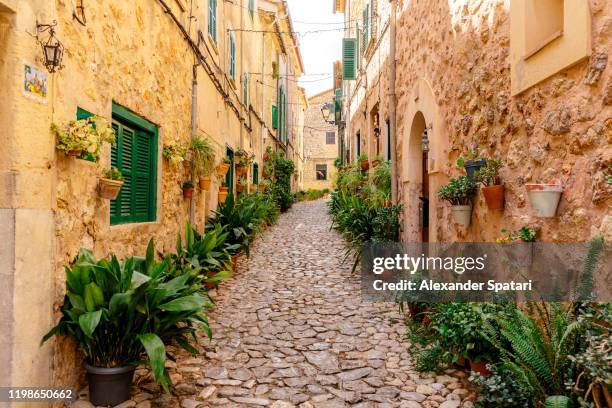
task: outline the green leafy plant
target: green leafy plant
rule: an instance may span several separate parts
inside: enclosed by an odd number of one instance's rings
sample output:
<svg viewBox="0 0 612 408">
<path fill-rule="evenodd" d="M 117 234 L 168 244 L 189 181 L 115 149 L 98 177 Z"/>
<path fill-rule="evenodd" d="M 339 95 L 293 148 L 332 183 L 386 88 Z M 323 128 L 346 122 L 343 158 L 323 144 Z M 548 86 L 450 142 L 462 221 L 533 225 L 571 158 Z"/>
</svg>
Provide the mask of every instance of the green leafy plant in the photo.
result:
<svg viewBox="0 0 612 408">
<path fill-rule="evenodd" d="M 215 168 L 216 156 L 215 150 L 210 139 L 205 137 L 196 136 L 192 138 L 190 150 L 193 152 L 194 172 L 194 176 L 197 180 L 211 175 Z"/>
<path fill-rule="evenodd" d="M 119 181 L 124 181 L 124 178 L 119 169 L 115 167 L 111 167 L 110 169 L 107 169 L 103 171 L 103 173 L 102 177 L 107 179 Z"/>
<path fill-rule="evenodd" d="M 479 159 L 478 158 L 478 149 L 469 149 L 467 153 L 465 158 L 462 156 L 459 157 L 456 162 L 456 167 L 459 168 L 465 168 L 465 165 L 467 161 L 471 161 Z"/>
<path fill-rule="evenodd" d="M 56 136 L 56 148 L 64 153 L 69 154 L 85 152 L 93 158 L 96 162 L 99 160 L 102 143 L 114 144 L 116 137 L 115 132 L 108 120 L 100 116 L 92 116 L 86 119 L 73 120 L 61 127 L 55 124 L 51 124 L 51 132 Z"/>
<path fill-rule="evenodd" d="M 481 183 L 485 186 L 501 185 L 501 178 L 499 174 L 499 170 L 503 165 L 501 160 L 495 159 L 488 159 L 485 165 L 475 172 L 474 177 L 475 181 Z"/>
<path fill-rule="evenodd" d="M 367 154 L 361 154 L 358 156 L 358 160 L 359 162 L 363 161 L 367 161 L 368 159 L 368 158 Z"/>
<path fill-rule="evenodd" d="M 551 396 L 547 397 L 544 404 L 545 408 L 571 408 L 571 401 L 567 396 L 557 395 L 555 396 Z"/>
<path fill-rule="evenodd" d="M 249 167 L 253 164 L 255 156 L 253 153 L 250 153 L 243 149 L 239 149 L 235 154 L 235 158 L 239 159 L 238 160 L 236 166 L 239 167 L 244 167 L 248 168 Z"/>
<path fill-rule="evenodd" d="M 194 189 L 194 185 L 192 181 L 185 181 L 182 186 L 183 190 L 187 190 Z"/>
<path fill-rule="evenodd" d="M 476 192 L 476 184 L 466 176 L 461 176 L 457 178 L 451 178 L 446 186 L 441 187 L 438 192 L 438 197 L 442 200 L 447 201 L 452 205 L 468 205 L 471 203 L 472 199 Z"/>
<path fill-rule="evenodd" d="M 104 259 L 97 261 L 89 250 L 81 250 L 74 264 L 66 269 L 66 296 L 61 310 L 63 315 L 59 323 L 44 336 L 43 342 L 55 335 L 63 335 L 73 337 L 85 355 L 88 364 L 99 367 L 117 367 L 140 363 L 144 357 L 151 367 L 155 379 L 167 392 L 171 383 L 165 367 L 166 355 L 165 345 L 175 343 L 193 354 L 198 351 L 188 342 L 199 326 L 210 338 L 212 334 L 203 310 L 213 305 L 200 292 L 200 285 L 188 271 L 178 277 L 168 276 L 168 262 L 156 262 L 154 258 L 154 242 L 150 240 L 144 262 L 130 257 L 121 262 L 113 255 L 110 260 Z"/>
<path fill-rule="evenodd" d="M 178 165 L 184 161 L 188 152 L 188 148 L 182 145 L 176 141 L 171 141 L 164 145 L 162 155 L 166 159 L 170 162 L 170 164 L 174 166 Z"/>
<path fill-rule="evenodd" d="M 537 230 L 528 226 L 524 226 L 517 230 L 513 231 L 505 229 L 501 229 L 501 232 L 507 235 L 496 239 L 496 243 L 504 243 L 513 242 L 519 240 L 523 242 L 535 242 L 537 237 Z"/>
<path fill-rule="evenodd" d="M 340 169 L 342 166 L 342 159 L 338 157 L 334 160 L 334 166 L 338 169 Z"/>
<path fill-rule="evenodd" d="M 530 390 L 525 388 L 522 383 L 515 378 L 514 373 L 502 365 L 491 365 L 490 368 L 491 375 L 487 377 L 472 371 L 469 381 L 476 385 L 477 391 L 480 397 L 476 404 L 477 408 L 528 408 L 532 406 L 533 397 L 530 393 Z"/>
<path fill-rule="evenodd" d="M 266 164 L 266 171 L 267 177 L 271 182 L 271 192 L 277 205 L 280 209 L 283 212 L 287 211 L 293 203 L 293 196 L 291 192 L 291 182 L 295 169 L 295 165 L 293 161 L 286 159 L 282 153 L 274 152 L 270 155 L 270 159 Z"/>
</svg>

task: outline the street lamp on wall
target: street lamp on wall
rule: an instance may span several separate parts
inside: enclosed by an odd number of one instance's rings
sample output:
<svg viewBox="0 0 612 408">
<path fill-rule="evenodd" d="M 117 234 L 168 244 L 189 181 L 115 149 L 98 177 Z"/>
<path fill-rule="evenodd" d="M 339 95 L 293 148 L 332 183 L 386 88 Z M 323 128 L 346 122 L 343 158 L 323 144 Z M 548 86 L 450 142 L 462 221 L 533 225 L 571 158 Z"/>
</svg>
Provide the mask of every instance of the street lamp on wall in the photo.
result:
<svg viewBox="0 0 612 408">
<path fill-rule="evenodd" d="M 55 28 L 58 24 L 54 20 L 52 24 L 37 24 L 37 38 L 43 52 L 42 62 L 50 73 L 53 73 L 63 68 L 62 61 L 64 52 L 64 48 L 61 42 L 55 36 Z M 46 32 L 50 35 L 44 43 L 39 37 L 41 34 Z"/>
<path fill-rule="evenodd" d="M 429 134 L 431 131 L 432 126 L 430 123 L 429 127 L 427 127 L 423 130 L 421 143 L 422 141 L 422 151 L 424 152 L 428 152 L 430 151 L 429 138 Z"/>
<path fill-rule="evenodd" d="M 321 110 L 324 121 L 330 124 L 335 124 L 335 120 L 330 120 L 330 119 L 332 115 L 332 111 L 334 107 L 332 103 L 326 103 L 322 106 Z"/>
</svg>

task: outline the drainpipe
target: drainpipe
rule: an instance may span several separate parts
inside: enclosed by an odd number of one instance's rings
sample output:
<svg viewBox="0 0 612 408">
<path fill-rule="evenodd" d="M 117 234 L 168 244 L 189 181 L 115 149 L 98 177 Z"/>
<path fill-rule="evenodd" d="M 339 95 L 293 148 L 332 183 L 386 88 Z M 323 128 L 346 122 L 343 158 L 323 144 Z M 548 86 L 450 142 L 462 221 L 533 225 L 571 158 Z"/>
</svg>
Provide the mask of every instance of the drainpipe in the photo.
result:
<svg viewBox="0 0 612 408">
<path fill-rule="evenodd" d="M 260 160 L 261 170 L 260 174 L 263 174 L 264 163 L 263 159 L 265 152 L 264 140 L 266 128 L 265 123 L 265 114 L 266 110 L 265 99 L 266 84 L 265 71 L 265 44 L 266 32 L 262 33 L 261 54 L 262 61 L 261 62 L 261 79 L 262 83 L 261 90 L 262 88 L 261 107 L 261 117 L 263 122 L 261 125 L 260 143 L 261 155 Z"/>
<path fill-rule="evenodd" d="M 390 136 L 391 150 L 391 171 L 392 203 L 397 205 L 398 199 L 398 182 L 397 159 L 397 134 L 396 111 L 396 24 L 397 4 L 397 0 L 390 0 L 391 4 L 390 46 L 390 93 L 389 91 L 390 126 L 391 138 Z"/>
<path fill-rule="evenodd" d="M 244 5 L 244 1 L 242 0 L 240 2 L 240 69 L 241 75 L 239 76 L 241 85 L 239 88 L 239 100 L 241 100 L 243 96 L 242 87 L 243 86 L 242 82 L 244 79 L 244 67 L 245 67 L 243 51 L 244 33 L 244 11 L 245 13 Z M 250 113 L 247 105 L 244 121 L 240 123 L 240 148 L 244 150 L 244 127 Z M 239 102 L 238 106 L 242 105 Z"/>
<path fill-rule="evenodd" d="M 194 137 L 195 138 L 197 130 L 197 73 L 198 65 L 193 65 L 192 70 L 192 95 L 191 118 L 191 125 L 192 141 Z M 195 199 L 195 195 L 192 195 L 189 205 L 189 220 L 192 226 L 195 226 L 195 210 L 196 204 Z M 195 180 L 195 164 L 192 160 L 191 168 L 192 174 L 192 182 L 195 184 L 197 180 Z"/>
</svg>

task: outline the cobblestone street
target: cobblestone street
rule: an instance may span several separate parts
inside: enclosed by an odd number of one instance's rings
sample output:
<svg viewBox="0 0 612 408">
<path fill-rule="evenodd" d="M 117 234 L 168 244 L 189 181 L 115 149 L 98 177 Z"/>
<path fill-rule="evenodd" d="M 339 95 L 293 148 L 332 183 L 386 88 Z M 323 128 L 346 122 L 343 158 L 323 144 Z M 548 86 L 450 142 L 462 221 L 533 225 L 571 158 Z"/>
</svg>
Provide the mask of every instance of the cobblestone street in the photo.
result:
<svg viewBox="0 0 612 408">
<path fill-rule="evenodd" d="M 436 407 L 451 408 L 472 406 L 471 401 L 460 402 L 469 395 L 461 380 L 466 374 L 450 370 L 444 375 L 420 375 L 413 369 L 408 346 L 402 338 L 405 328 L 395 306 L 360 303 L 358 274 L 350 275 L 350 262 L 342 264 L 344 249 L 342 238 L 331 229 L 325 202 L 319 201 L 298 204 L 256 242 L 250 258 L 242 258 L 233 278 L 223 283 L 215 296 L 218 308 L 209 315 L 214 335 L 212 342 L 205 338 L 198 340 L 207 352 L 201 357 L 182 356 L 171 370 L 178 397 L 158 396 L 144 392 L 135 396 L 133 400 L 143 408 L 150 405 L 175 406 L 179 404 L 184 408 L 270 406 L 276 408 L 294 407 Z M 142 390 L 156 391 L 156 383 L 148 383 L 146 374 L 140 381 Z"/>
</svg>

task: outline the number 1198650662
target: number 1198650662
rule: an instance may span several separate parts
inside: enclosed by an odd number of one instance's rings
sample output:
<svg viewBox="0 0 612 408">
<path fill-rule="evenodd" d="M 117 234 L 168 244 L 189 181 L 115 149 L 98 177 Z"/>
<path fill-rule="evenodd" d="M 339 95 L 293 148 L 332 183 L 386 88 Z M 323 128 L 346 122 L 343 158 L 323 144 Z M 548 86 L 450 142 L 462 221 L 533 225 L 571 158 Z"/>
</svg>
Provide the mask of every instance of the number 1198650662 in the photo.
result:
<svg viewBox="0 0 612 408">
<path fill-rule="evenodd" d="M 55 388 L 33 387 L 0 387 L 0 402 L 43 402 L 66 401 L 73 401 L 77 399 L 77 396 L 75 390 L 68 388 Z"/>
</svg>

